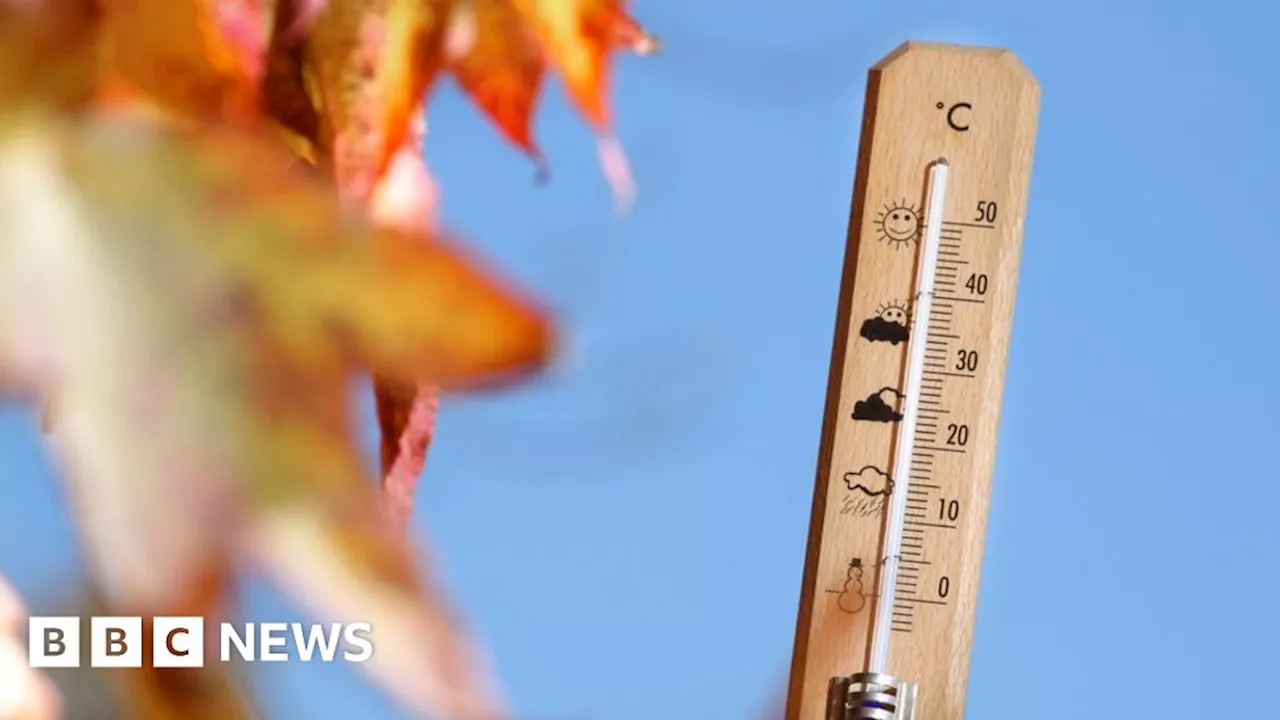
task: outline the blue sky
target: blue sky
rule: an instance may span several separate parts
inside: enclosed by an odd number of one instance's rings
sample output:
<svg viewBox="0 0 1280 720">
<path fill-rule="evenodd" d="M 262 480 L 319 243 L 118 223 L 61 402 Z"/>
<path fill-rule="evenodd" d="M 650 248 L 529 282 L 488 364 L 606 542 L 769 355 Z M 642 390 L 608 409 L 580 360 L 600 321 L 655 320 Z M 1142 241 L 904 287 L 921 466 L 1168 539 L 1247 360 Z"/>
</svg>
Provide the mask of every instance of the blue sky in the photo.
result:
<svg viewBox="0 0 1280 720">
<path fill-rule="evenodd" d="M 1010 0 L 745 3 L 726 0 L 639 0 L 635 12 L 666 40 L 658 60 L 622 60 L 616 95 L 622 137 L 634 160 L 642 194 L 631 218 L 614 218 L 587 131 L 554 91 L 544 103 L 538 130 L 552 163 L 552 183 L 537 188 L 532 167 L 498 138 L 452 90 L 433 106 L 429 157 L 444 180 L 448 220 L 560 311 L 570 342 L 563 362 L 543 382 L 499 397 L 453 400 L 445 406 L 415 531 L 432 536 L 458 602 L 492 649 L 515 706 L 530 717 L 619 720 L 760 718 L 789 664 L 866 69 L 906 38 L 1008 46 L 1042 83 L 1043 99 L 969 693 L 969 717 L 985 720 L 1075 719 L 1079 706 L 1062 698 L 1097 671 L 1114 717 L 1162 718 L 1185 712 L 1191 674 L 1209 668 L 1234 689 L 1263 685 L 1280 671 L 1280 559 L 1280 474 L 1273 460 L 1280 392 L 1275 366 L 1280 291 L 1268 288 L 1280 262 L 1280 231 L 1271 219 L 1280 185 L 1280 52 L 1268 31 L 1280 27 L 1280 7 L 1262 0 L 1033 2 Z M 53 591 L 77 573 L 69 532 L 29 417 L 8 409 L 0 412 L 0 569 L 31 596 Z M 284 666 L 266 676 L 280 717 L 299 702 L 310 717 L 398 717 L 346 669 Z M 257 586 L 248 594 L 250 616 L 274 620 L 289 612 L 275 595 Z"/>
</svg>

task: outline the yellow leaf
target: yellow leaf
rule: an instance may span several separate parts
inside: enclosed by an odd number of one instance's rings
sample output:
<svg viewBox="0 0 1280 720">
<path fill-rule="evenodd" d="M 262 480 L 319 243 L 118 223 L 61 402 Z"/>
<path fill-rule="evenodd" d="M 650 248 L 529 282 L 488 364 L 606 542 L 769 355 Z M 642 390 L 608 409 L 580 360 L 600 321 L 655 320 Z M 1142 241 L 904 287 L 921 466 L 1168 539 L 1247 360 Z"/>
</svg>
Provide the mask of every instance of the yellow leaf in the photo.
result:
<svg viewBox="0 0 1280 720">
<path fill-rule="evenodd" d="M 368 199 L 391 158 L 409 134 L 409 126 L 443 65 L 443 42 L 454 0 L 332 0 L 317 18 L 307 39 L 308 61 L 313 71 L 323 122 L 323 141 L 331 156 L 339 189 L 345 199 L 363 202 Z"/>
</svg>

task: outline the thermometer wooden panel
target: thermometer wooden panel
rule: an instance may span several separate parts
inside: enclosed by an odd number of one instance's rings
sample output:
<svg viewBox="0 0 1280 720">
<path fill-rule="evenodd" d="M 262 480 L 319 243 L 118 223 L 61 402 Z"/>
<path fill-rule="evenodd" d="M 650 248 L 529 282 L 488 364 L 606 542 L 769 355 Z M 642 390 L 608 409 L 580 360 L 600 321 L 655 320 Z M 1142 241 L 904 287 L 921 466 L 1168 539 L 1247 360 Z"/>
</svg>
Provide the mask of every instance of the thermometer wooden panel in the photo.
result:
<svg viewBox="0 0 1280 720">
<path fill-rule="evenodd" d="M 786 720 L 959 720 L 963 715 L 981 563 L 1039 102 L 1039 85 L 1010 52 L 1000 49 L 911 42 L 901 46 L 870 70 L 822 437 L 786 716 Z"/>
</svg>

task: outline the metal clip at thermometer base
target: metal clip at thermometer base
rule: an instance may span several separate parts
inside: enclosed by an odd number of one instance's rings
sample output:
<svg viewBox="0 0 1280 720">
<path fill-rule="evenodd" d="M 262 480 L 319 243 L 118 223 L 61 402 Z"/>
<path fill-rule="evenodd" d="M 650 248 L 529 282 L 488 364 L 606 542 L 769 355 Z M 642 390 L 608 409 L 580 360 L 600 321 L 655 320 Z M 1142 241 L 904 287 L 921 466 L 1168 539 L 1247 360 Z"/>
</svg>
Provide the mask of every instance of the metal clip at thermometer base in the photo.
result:
<svg viewBox="0 0 1280 720">
<path fill-rule="evenodd" d="M 823 720 L 916 720 L 915 703 L 919 687 L 912 683 L 906 683 L 891 675 L 871 673 L 860 673 L 850 676 L 832 678 L 829 686 L 827 715 Z"/>
</svg>

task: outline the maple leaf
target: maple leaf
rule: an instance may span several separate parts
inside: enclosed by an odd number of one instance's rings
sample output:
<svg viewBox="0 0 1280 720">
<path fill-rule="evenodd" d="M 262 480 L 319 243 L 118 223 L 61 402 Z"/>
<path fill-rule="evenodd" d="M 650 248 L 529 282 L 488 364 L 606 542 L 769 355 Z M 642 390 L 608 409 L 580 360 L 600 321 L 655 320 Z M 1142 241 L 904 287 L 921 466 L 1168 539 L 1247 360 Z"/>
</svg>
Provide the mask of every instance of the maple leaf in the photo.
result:
<svg viewBox="0 0 1280 720">
<path fill-rule="evenodd" d="M 276 0 L 100 0 L 101 88 L 104 104 L 151 104 L 163 110 L 201 118 L 248 122 L 259 113 L 259 89 L 276 14 Z"/>
<path fill-rule="evenodd" d="M 619 49 L 646 50 L 657 45 L 625 11 L 626 0 L 513 0 L 531 24 L 549 58 L 564 78 L 570 97 L 592 126 L 600 130 L 608 129 L 613 122 L 608 102 L 611 75 L 609 62 L 611 53 Z"/>
<path fill-rule="evenodd" d="M 575 103 L 601 135 L 602 158 L 615 189 L 629 183 L 607 108 L 609 54 L 620 47 L 644 52 L 656 45 L 618 2 L 519 0 L 314 0 L 103 0 L 103 14 L 94 18 L 103 64 L 92 66 L 106 97 L 127 100 L 117 116 L 82 121 L 0 122 L 0 209 L 11 222 L 0 231 L 0 387 L 17 385 L 57 396 L 56 444 L 105 613 L 219 616 L 242 561 L 255 562 L 316 616 L 372 620 L 378 632 L 373 676 L 413 710 L 463 716 L 501 706 L 482 663 L 426 577 L 416 574 L 404 532 L 431 436 L 440 391 L 505 383 L 545 362 L 551 332 L 541 313 L 441 237 L 435 221 L 439 193 L 422 157 L 421 105 L 445 66 L 509 140 L 539 158 L 529 125 L 549 60 L 565 77 Z M 161 670 L 130 674 L 130 695 L 137 718 L 231 718 L 251 715 L 227 677 Z M 343 217 L 322 185 L 306 181 L 288 153 L 247 129 L 180 132 L 138 123 L 136 106 L 147 101 L 199 119 L 276 122 L 291 150 L 334 176 L 338 192 L 384 230 Z M 373 370 L 382 440 L 383 503 L 371 492 L 350 434 L 346 381 L 358 369 Z M 14 77 L 31 60 L 0 53 L 0 101 L 34 90 Z M 31 43 L 0 33 L 0 52 Z M 70 81 L 57 97 L 77 98 Z"/>
<path fill-rule="evenodd" d="M 319 34 L 308 37 L 305 57 L 273 52 L 272 70 L 268 76 L 267 97 L 272 116 L 283 124 L 291 146 L 304 146 L 309 156 L 332 159 L 335 179 L 342 194 L 364 208 L 375 221 L 410 232 L 436 229 L 437 186 L 422 157 L 426 123 L 421 109 L 397 122 L 390 97 L 412 98 L 412 88 L 392 86 L 395 75 L 382 72 L 382 59 L 372 46 L 385 22 L 376 5 L 337 5 L 335 13 L 320 17 Z M 380 434 L 383 502 L 391 526 L 404 533 L 412 515 L 417 484 L 433 434 L 440 389 L 433 383 L 393 376 L 373 367 L 373 383 Z M 317 111 L 305 86 L 308 71 L 320 103 Z M 380 146 L 399 136 L 400 144 L 384 159 Z M 426 34 L 428 42 L 445 42 L 448 30 L 439 35 Z M 378 127 L 377 123 L 403 122 L 404 128 Z M 443 23 L 448 9 L 443 3 L 437 10 Z M 327 137 L 315 130 L 320 123 L 328 127 Z M 375 30 L 359 32 L 361 26 Z"/>
<path fill-rule="evenodd" d="M 550 351 L 550 328 L 542 313 L 439 237 L 374 230 L 338 212 L 331 191 L 305 179 L 271 141 L 231 131 L 176 132 L 115 115 L 78 121 L 7 121 L 0 129 L 0 353 L 10 382 L 39 385 L 56 377 L 60 398 L 54 440 L 89 564 L 108 611 L 128 615 L 216 615 L 243 560 L 255 562 L 312 614 L 327 620 L 369 620 L 377 653 L 365 667 L 412 712 L 468 717 L 498 709 L 484 669 L 442 600 L 416 570 L 406 540 L 385 522 L 351 433 L 348 382 L 354 368 L 373 367 L 455 388 L 488 385 L 540 367 Z"/>
<path fill-rule="evenodd" d="M 541 162 L 541 155 L 532 136 L 532 119 L 546 68 L 542 50 L 531 28 L 513 0 L 460 0 L 453 23 L 469 26 L 462 31 L 473 38 L 468 49 L 450 64 L 449 68 L 461 87 L 497 126 L 508 140 Z"/>
<path fill-rule="evenodd" d="M 547 57 L 564 79 L 570 98 L 597 133 L 601 166 L 620 203 L 629 204 L 635 193 L 635 187 L 626 157 L 612 132 L 613 120 L 608 100 L 611 79 L 610 56 L 615 50 L 626 49 L 643 54 L 655 53 L 659 44 L 626 11 L 626 0 L 513 0 L 529 22 Z"/>
<path fill-rule="evenodd" d="M 430 226 L 437 201 L 433 181 L 421 158 L 421 143 L 414 140 L 414 103 L 423 102 L 440 69 L 446 68 L 508 139 L 543 164 L 531 130 L 532 117 L 550 56 L 568 79 L 572 95 L 598 129 L 601 164 L 619 202 L 628 202 L 635 191 L 625 155 L 611 133 L 606 103 L 608 53 L 620 47 L 650 53 L 657 44 L 624 10 L 622 3 L 539 0 L 431 0 L 383 4 L 362 0 L 335 0 L 319 16 L 308 38 L 306 60 L 301 75 L 311 71 L 323 132 L 312 134 L 303 102 L 284 103 L 285 98 L 300 97 L 297 62 L 284 57 L 277 61 L 282 72 L 268 75 L 268 101 L 273 115 L 289 128 L 290 143 L 305 153 L 329 156 L 341 195 L 367 208 L 377 221 L 398 226 Z M 432 437 L 439 389 L 419 379 L 394 377 L 374 368 L 374 390 L 380 429 L 383 488 L 392 522 L 403 528 L 411 514 L 414 493 Z M 272 90 L 272 77 L 285 79 Z"/>
<path fill-rule="evenodd" d="M 320 15 L 308 37 L 304 73 L 311 71 L 323 130 L 317 140 L 320 154 L 332 159 L 334 177 L 341 195 L 366 210 L 375 221 L 391 227 L 419 230 L 435 227 L 436 183 L 424 164 L 422 142 L 425 130 L 421 104 L 438 71 L 449 61 L 450 20 L 457 4 L 435 0 L 417 0 L 417 4 L 394 0 L 388 5 L 348 0 L 337 0 Z M 380 366 L 371 366 L 381 439 L 381 461 L 384 508 L 392 526 L 404 532 L 412 513 L 415 492 L 433 433 L 439 388 L 427 378 L 397 375 Z"/>
<path fill-rule="evenodd" d="M 445 63 L 444 42 L 455 0 L 331 0 L 314 21 L 306 41 L 308 66 L 314 78 L 314 92 L 322 119 L 322 142 L 331 157 L 338 189 L 344 198 L 359 203 L 367 202 L 391 158 L 407 138 L 415 114 Z"/>
</svg>

